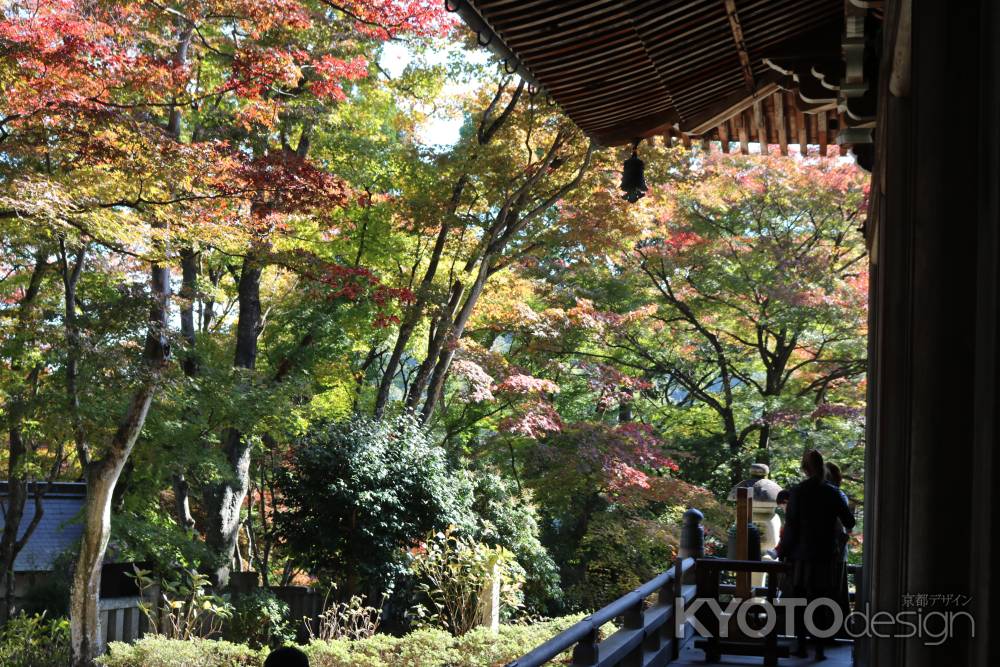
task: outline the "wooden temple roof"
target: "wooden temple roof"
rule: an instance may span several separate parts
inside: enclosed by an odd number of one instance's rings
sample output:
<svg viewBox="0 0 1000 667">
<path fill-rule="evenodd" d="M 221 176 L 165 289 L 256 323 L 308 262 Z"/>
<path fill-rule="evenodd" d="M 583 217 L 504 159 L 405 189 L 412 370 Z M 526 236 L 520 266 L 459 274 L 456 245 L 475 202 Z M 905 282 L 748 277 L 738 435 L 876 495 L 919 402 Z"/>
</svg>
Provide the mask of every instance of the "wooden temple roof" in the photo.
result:
<svg viewBox="0 0 1000 667">
<path fill-rule="evenodd" d="M 550 97 L 585 132 L 602 145 L 617 145 L 660 133 L 673 136 L 684 142 L 719 140 L 726 151 L 731 141 L 746 153 L 750 141 L 779 145 L 784 153 L 789 143 L 820 145 L 870 141 L 875 106 L 861 103 L 868 90 L 865 75 L 865 23 L 880 3 L 867 0 L 448 0 L 448 8 L 459 13 L 483 44 L 495 52 L 510 72 L 516 72 Z"/>
</svg>

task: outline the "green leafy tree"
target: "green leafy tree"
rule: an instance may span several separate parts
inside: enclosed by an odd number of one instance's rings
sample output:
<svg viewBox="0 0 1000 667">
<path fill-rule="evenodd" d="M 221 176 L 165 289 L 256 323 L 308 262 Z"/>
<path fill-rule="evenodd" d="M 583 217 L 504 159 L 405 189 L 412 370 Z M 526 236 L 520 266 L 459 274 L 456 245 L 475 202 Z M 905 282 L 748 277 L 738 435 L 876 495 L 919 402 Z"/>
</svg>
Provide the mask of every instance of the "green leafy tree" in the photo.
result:
<svg viewBox="0 0 1000 667">
<path fill-rule="evenodd" d="M 315 425 L 298 444 L 280 484 L 282 509 L 278 516 L 280 532 L 296 561 L 309 571 L 320 572 L 338 583 L 339 594 L 376 593 L 389 589 L 405 566 L 403 554 L 428 532 L 455 524 L 469 526 L 472 520 L 462 502 L 461 485 L 449 469 L 443 450 L 433 444 L 427 432 L 411 417 L 405 416 L 379 421 L 358 417 L 345 422 Z"/>
</svg>

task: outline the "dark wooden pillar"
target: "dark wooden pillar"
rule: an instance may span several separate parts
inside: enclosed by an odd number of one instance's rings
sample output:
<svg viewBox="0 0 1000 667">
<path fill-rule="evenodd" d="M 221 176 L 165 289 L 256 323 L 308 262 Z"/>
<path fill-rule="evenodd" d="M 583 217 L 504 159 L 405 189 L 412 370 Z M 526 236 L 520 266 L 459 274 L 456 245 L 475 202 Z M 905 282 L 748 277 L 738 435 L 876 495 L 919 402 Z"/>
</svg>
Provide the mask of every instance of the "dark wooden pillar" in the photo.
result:
<svg viewBox="0 0 1000 667">
<path fill-rule="evenodd" d="M 1000 285 L 1000 244 L 998 240 L 1000 173 L 998 22 L 1000 3 L 990 0 L 947 3 L 913 0 L 909 34 L 910 48 L 893 57 L 904 1 L 896 0 L 887 7 L 886 64 L 896 68 L 896 95 L 890 91 L 891 73 L 882 70 L 878 162 L 884 193 L 879 207 L 872 273 L 871 362 L 866 513 L 865 596 L 872 611 L 904 612 L 904 595 L 963 595 L 973 601 L 961 609 L 974 615 L 976 640 L 969 640 L 967 621 L 956 622 L 956 636 L 934 647 L 928 637 L 874 639 L 861 645 L 859 663 L 875 665 L 1000 665 L 1000 630 L 989 606 L 1000 602 L 993 568 L 997 565 L 1000 510 L 1000 453 L 996 442 Z M 923 611 L 949 611 L 940 603 Z"/>
</svg>

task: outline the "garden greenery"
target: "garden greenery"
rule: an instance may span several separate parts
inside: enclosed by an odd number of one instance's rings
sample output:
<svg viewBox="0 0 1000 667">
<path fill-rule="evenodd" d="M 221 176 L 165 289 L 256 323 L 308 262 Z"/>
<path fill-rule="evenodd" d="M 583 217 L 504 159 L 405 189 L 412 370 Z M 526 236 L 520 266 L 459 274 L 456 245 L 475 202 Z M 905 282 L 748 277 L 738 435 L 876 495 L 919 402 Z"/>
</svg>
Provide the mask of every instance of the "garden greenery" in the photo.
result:
<svg viewBox="0 0 1000 667">
<path fill-rule="evenodd" d="M 501 667 L 581 620 L 583 615 L 579 614 L 531 624 L 502 624 L 497 635 L 485 628 L 478 628 L 458 638 L 440 629 L 418 630 L 400 638 L 379 633 L 367 639 L 351 640 L 314 641 L 302 648 L 308 655 L 311 667 Z M 102 667 L 261 667 L 268 651 L 222 641 L 197 639 L 185 642 L 150 636 L 132 645 L 118 642 L 112 643 L 107 654 L 97 660 Z M 605 634 L 615 631 L 607 626 L 601 630 Z"/>
<path fill-rule="evenodd" d="M 418 583 L 416 589 L 420 596 L 413 610 L 416 626 L 429 625 L 442 628 L 457 636 L 464 635 L 477 625 L 488 624 L 490 619 L 483 617 L 492 604 L 493 591 L 498 588 L 500 610 L 509 615 L 523 605 L 521 589 L 524 579 L 524 572 L 510 551 L 498 546 L 491 547 L 458 533 L 453 525 L 445 530 L 432 534 L 411 552 L 410 571 Z"/>
</svg>

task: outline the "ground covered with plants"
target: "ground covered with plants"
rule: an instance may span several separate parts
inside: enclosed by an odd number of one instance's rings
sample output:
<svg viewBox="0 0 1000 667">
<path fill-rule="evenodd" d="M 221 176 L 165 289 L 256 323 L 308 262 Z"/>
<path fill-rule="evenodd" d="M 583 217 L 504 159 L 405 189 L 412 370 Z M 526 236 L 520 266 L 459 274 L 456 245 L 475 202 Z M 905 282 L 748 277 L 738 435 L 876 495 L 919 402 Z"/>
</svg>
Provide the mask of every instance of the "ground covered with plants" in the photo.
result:
<svg viewBox="0 0 1000 667">
<path fill-rule="evenodd" d="M 849 158 L 816 154 L 737 156 L 650 139 L 640 146 L 650 192 L 634 204 L 619 196 L 622 150 L 596 147 L 555 107 L 484 55 L 441 3 L 418 0 L 185 0 L 181 2 L 13 0 L 0 9 L 0 414 L 6 436 L 0 457 L 9 487 L 0 546 L 0 663 L 92 665 L 97 651 L 96 574 L 102 561 L 132 562 L 161 635 L 113 648 L 99 662 L 106 666 L 257 665 L 265 648 L 300 640 L 316 665 L 502 665 L 589 610 L 597 609 L 668 567 L 676 554 L 681 516 L 689 506 L 705 511 L 709 550 L 721 554 L 732 515 L 724 497 L 753 461 L 767 462 L 779 484 L 795 482 L 802 451 L 815 446 L 842 466 L 851 503 L 862 505 L 868 259 L 860 229 L 869 181 Z M 49 481 L 87 481 L 82 540 L 58 558 L 42 584 L 16 595 L 15 559 L 33 537 L 32 507 L 42 507 Z M 319 591 L 329 610 L 307 631 L 272 590 L 294 584 Z M 502 627 L 496 638 L 480 627 L 479 599 L 494 580 L 500 582 Z M 258 592 L 237 594 L 230 580 L 252 578 Z"/>
<path fill-rule="evenodd" d="M 584 615 L 580 614 L 549 621 L 519 625 L 501 625 L 498 635 L 483 627 L 457 637 L 438 629 L 419 630 L 400 637 L 378 634 L 366 639 L 316 640 L 303 647 L 312 667 L 388 667 L 398 665 L 417 667 L 500 667 L 515 659 L 581 619 Z M 102 667 L 185 667 L 189 665 L 203 665 L 207 667 L 260 667 L 268 651 L 222 641 L 201 640 L 181 641 L 149 637 L 133 645 L 113 644 L 108 654 L 97 660 Z"/>
</svg>

